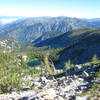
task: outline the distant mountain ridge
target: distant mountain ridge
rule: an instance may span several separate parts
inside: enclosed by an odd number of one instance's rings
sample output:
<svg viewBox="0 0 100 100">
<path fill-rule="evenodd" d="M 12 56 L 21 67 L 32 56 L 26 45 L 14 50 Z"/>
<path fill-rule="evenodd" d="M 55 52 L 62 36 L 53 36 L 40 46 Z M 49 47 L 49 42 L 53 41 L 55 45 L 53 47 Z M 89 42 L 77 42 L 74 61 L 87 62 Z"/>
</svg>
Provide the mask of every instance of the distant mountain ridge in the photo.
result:
<svg viewBox="0 0 100 100">
<path fill-rule="evenodd" d="M 84 38 L 91 33 L 96 30 L 98 30 L 94 28 L 90 29 L 92 28 L 87 28 L 85 29 L 78 29 L 70 31 L 55 37 L 49 38 L 45 40 L 41 40 L 41 41 L 34 44 L 35 47 L 37 47 L 50 46 L 52 48 L 63 48 L 70 45 L 71 44 L 72 44 L 77 41 L 79 41 Z"/>
<path fill-rule="evenodd" d="M 12 23 L 12 24 L 6 27 L 1 30 L 0 31 L 0 38 L 5 37 L 12 37 L 19 41 L 23 42 L 27 42 L 32 43 L 30 42 L 36 43 L 42 41 L 40 40 L 45 40 L 49 38 L 53 37 L 53 35 L 50 34 L 54 34 L 54 36 L 54 37 L 70 31 L 73 30 L 77 29 L 92 28 L 100 28 L 100 22 L 91 22 L 85 21 L 81 19 L 76 18 L 64 17 L 37 17 L 35 18 L 28 18 L 24 20 L 20 21 L 16 23 Z"/>
<path fill-rule="evenodd" d="M 21 20 L 25 19 L 27 17 L 14 16 L 0 16 L 0 29 L 4 27 L 9 24 L 13 23 L 14 21 L 14 23 Z"/>
<path fill-rule="evenodd" d="M 94 18 L 88 19 L 84 18 L 83 20 L 90 22 L 100 22 L 100 18 Z"/>
</svg>

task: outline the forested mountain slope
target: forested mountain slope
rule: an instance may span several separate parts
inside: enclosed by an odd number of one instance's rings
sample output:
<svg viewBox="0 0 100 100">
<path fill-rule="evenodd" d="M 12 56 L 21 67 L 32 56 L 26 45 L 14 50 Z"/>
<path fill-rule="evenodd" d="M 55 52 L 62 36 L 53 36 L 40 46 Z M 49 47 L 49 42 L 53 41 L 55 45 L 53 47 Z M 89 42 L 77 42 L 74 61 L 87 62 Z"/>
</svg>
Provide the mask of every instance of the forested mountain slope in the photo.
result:
<svg viewBox="0 0 100 100">
<path fill-rule="evenodd" d="M 94 54 L 95 55 L 96 53 L 97 58 L 99 58 L 100 60 L 100 29 L 89 29 L 91 30 L 87 30 L 87 36 L 86 33 L 84 33 L 82 34 L 86 36 L 82 37 L 82 39 L 75 42 L 68 46 L 60 53 L 59 62 L 60 64 L 64 64 L 69 58 L 72 62 L 72 63 L 77 64 L 79 64 L 87 62 L 91 60 Z"/>
</svg>

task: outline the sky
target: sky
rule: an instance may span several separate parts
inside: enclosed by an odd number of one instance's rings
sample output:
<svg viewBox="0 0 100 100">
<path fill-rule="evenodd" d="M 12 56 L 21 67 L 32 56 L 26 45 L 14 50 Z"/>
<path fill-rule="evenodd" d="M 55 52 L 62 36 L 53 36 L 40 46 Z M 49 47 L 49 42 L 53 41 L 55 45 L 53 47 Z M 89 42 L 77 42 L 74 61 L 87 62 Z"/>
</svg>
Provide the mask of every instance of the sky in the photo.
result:
<svg viewBox="0 0 100 100">
<path fill-rule="evenodd" d="M 54 16 L 52 17 L 59 16 L 66 16 L 70 17 L 85 18 L 100 18 L 100 0 L 0 0 L 0 16 L 20 16 L 31 17 L 48 16 Z"/>
</svg>

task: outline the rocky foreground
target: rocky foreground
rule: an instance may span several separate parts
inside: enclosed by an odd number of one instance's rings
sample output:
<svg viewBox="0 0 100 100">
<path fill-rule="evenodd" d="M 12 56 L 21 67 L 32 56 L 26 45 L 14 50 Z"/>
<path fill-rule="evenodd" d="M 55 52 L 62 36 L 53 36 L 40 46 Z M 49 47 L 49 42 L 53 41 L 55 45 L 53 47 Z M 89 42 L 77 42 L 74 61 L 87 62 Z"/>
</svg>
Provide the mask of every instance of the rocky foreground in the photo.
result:
<svg viewBox="0 0 100 100">
<path fill-rule="evenodd" d="M 79 77 L 79 76 L 74 75 L 72 76 L 67 77 L 65 76 L 62 77 L 55 79 L 56 78 L 48 79 L 44 77 L 32 79 L 30 80 L 32 84 L 32 86 L 30 87 L 28 87 L 18 93 L 14 92 L 11 93 L 13 94 L 6 94 L 0 95 L 0 100 L 87 100 L 89 96 L 86 96 L 82 97 L 76 96 L 76 95 L 81 93 L 85 91 L 85 90 L 89 88 L 90 84 L 89 82 L 84 80 L 84 79 Z"/>
<path fill-rule="evenodd" d="M 68 70 L 64 73 L 58 75 L 54 77 L 52 76 L 48 77 L 40 76 L 33 78 L 30 76 L 24 77 L 23 80 L 26 81 L 28 80 L 30 82 L 30 86 L 26 86 L 26 84 L 21 91 L 17 92 L 13 92 L 10 94 L 1 94 L 0 96 L 0 100 L 89 100 L 89 99 L 91 95 L 92 94 L 82 97 L 83 96 L 79 96 L 79 94 L 83 94 L 82 93 L 90 88 L 96 83 L 96 84 L 100 84 L 100 77 L 96 78 L 95 76 L 90 82 L 89 75 L 96 73 L 95 71 L 99 72 L 99 70 L 100 66 L 94 65 L 93 68 L 89 68 L 85 70 L 80 74 L 80 66 L 75 66 L 74 69 L 75 72 L 73 72 L 73 70 L 72 69 Z M 99 97 L 100 97 L 100 90 L 98 87 L 98 93 L 97 93 L 99 96 L 93 97 L 93 100 L 100 100 Z M 75 73 L 76 71 L 77 73 L 78 74 L 73 74 L 71 73 Z M 93 70 L 94 67 L 94 72 Z"/>
</svg>

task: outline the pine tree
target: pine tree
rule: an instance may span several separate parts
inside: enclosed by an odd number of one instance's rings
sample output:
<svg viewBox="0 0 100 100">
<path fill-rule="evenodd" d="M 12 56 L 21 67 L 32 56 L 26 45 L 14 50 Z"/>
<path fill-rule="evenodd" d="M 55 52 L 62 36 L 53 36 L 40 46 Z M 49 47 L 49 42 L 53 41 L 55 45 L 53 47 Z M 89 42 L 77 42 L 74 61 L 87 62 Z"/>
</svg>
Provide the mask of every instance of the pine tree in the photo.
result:
<svg viewBox="0 0 100 100">
<path fill-rule="evenodd" d="M 45 56 L 44 61 L 46 67 L 49 74 L 52 75 L 53 75 L 53 72 L 50 66 L 49 59 L 48 61 L 48 56 Z"/>
<path fill-rule="evenodd" d="M 98 61 L 97 55 L 96 57 L 96 53 L 95 56 L 94 54 L 91 60 L 94 64 L 95 63 Z"/>
<path fill-rule="evenodd" d="M 65 71 L 69 69 L 69 68 L 73 68 L 74 66 L 75 65 L 71 64 L 71 60 L 69 59 L 66 63 L 63 69 Z"/>
</svg>

